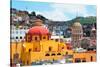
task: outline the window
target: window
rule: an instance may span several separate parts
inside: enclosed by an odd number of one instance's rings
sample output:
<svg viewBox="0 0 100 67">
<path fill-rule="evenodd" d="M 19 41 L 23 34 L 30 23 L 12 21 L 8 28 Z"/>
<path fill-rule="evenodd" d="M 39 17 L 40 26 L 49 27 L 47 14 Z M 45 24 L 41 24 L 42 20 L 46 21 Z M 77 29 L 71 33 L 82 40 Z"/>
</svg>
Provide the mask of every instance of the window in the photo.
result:
<svg viewBox="0 0 100 67">
<path fill-rule="evenodd" d="M 51 56 L 55 56 L 54 52 Z"/>
<path fill-rule="evenodd" d="M 66 52 L 66 56 L 68 53 L 69 52 Z"/>
<path fill-rule="evenodd" d="M 37 40 L 37 37 L 35 37 L 35 40 Z"/>
<path fill-rule="evenodd" d="M 56 39 L 54 40 L 57 42 L 60 40 Z"/>
<path fill-rule="evenodd" d="M 46 39 L 46 37 L 43 37 L 43 39 Z"/>
<path fill-rule="evenodd" d="M 75 61 L 76 62 L 78 63 L 82 61 L 81 60 L 80 58 L 76 58 Z"/>
<path fill-rule="evenodd" d="M 52 47 L 49 47 L 49 51 L 52 51 Z"/>
<path fill-rule="evenodd" d="M 83 59 L 82 62 L 86 62 L 86 59 Z"/>
<path fill-rule="evenodd" d="M 64 49 L 64 47 L 61 48 Z"/>
<path fill-rule="evenodd" d="M 91 61 L 93 61 L 93 56 L 91 56 Z"/>
<path fill-rule="evenodd" d="M 44 55 L 47 56 L 51 56 L 48 54 Z"/>
<path fill-rule="evenodd" d="M 18 39 L 18 37 L 15 38 Z"/>
<path fill-rule="evenodd" d="M 61 53 L 56 54 L 59 55 L 61 55 Z"/>
<path fill-rule="evenodd" d="M 24 39 L 26 39 L 26 36 L 24 36 Z"/>
<path fill-rule="evenodd" d="M 18 34 L 18 31 L 16 31 L 16 34 Z"/>
<path fill-rule="evenodd" d="M 31 49 L 29 49 L 29 52 L 31 52 Z"/>
<path fill-rule="evenodd" d="M 14 39 L 14 37 L 10 37 L 10 39 Z"/>
<path fill-rule="evenodd" d="M 22 36 L 19 38 L 22 39 Z"/>
</svg>

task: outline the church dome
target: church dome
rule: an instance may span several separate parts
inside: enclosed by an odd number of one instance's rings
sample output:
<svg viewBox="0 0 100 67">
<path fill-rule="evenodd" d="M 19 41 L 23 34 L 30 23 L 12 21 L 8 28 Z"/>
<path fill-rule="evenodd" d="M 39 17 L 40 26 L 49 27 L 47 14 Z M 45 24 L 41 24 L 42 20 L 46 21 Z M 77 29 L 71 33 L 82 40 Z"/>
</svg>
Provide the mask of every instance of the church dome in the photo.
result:
<svg viewBox="0 0 100 67">
<path fill-rule="evenodd" d="M 83 26 L 79 23 L 81 22 L 76 22 L 72 25 L 75 27 L 81 27 Z"/>
<path fill-rule="evenodd" d="M 35 26 L 29 29 L 28 34 L 35 35 L 33 34 L 38 34 L 42 35 L 49 34 L 48 28 L 47 30 L 45 27 L 41 26 Z"/>
</svg>

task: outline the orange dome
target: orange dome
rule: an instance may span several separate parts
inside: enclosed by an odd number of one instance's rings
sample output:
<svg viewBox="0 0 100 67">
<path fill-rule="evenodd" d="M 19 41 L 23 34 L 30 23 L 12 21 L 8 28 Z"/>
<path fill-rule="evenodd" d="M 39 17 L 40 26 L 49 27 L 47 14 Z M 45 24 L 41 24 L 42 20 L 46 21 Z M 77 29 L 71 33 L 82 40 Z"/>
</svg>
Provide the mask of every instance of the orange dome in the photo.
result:
<svg viewBox="0 0 100 67">
<path fill-rule="evenodd" d="M 35 34 L 43 34 L 41 35 L 45 34 L 49 34 L 49 33 L 48 29 L 45 28 L 41 26 L 35 26 L 31 28 L 30 28 L 28 32 L 28 34 L 34 35 Z"/>
</svg>

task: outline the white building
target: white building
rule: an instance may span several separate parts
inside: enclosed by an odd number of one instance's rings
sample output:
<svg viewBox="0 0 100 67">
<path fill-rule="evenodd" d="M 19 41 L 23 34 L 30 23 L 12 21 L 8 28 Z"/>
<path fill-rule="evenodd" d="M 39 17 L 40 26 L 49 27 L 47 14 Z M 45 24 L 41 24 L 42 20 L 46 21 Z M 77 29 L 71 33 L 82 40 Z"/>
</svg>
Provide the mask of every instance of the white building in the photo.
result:
<svg viewBox="0 0 100 67">
<path fill-rule="evenodd" d="M 10 34 L 11 41 L 14 41 L 21 42 L 23 39 L 24 41 L 25 35 L 27 33 L 28 29 L 27 27 L 17 28 L 15 26 L 11 26 L 11 36 Z"/>
</svg>

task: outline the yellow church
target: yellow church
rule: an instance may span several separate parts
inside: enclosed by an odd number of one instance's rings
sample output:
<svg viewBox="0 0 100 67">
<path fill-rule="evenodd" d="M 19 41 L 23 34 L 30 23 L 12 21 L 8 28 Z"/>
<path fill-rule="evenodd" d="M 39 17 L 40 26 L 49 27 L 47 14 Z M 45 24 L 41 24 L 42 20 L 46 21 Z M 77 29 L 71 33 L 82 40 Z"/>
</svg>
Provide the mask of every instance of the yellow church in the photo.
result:
<svg viewBox="0 0 100 67">
<path fill-rule="evenodd" d="M 58 60 L 63 59 L 64 55 L 68 54 L 67 53 L 66 49 L 66 45 L 62 42 L 57 42 L 53 40 L 50 39 L 51 35 L 49 31 L 47 30 L 49 29 L 47 29 L 42 26 L 35 26 L 31 28 L 30 28 L 28 32 L 27 32 L 25 37 L 25 41 L 20 42 L 17 44 L 16 42 L 12 42 L 11 45 L 11 58 L 12 62 L 15 62 L 21 60 L 23 64 L 29 65 L 30 64 L 33 62 L 44 60 Z"/>
<path fill-rule="evenodd" d="M 69 46 L 64 43 L 65 42 L 56 41 L 51 39 L 51 35 L 48 29 L 42 26 L 40 22 L 42 21 L 40 20 L 35 21 L 36 23 L 36 25 L 29 29 L 27 33 L 25 35 L 25 40 L 22 41 L 17 43 L 18 42 L 11 42 L 10 47 L 10 59 L 11 61 L 9 62 L 13 63 L 17 63 L 16 64 L 20 62 L 21 63 L 24 65 L 30 65 L 33 63 L 31 62 L 36 62 L 45 60 L 49 61 L 47 60 L 60 60 L 64 59 L 66 55 L 69 56 L 67 55 L 72 55 L 72 57 L 70 59 L 73 61 L 71 62 L 76 62 L 78 60 L 79 62 L 79 58 L 81 60 L 85 60 L 86 62 L 89 61 L 87 62 L 92 61 L 96 61 L 96 52 L 88 52 L 78 53 L 74 51 L 72 49 L 68 50 L 67 48 Z M 91 57 L 92 55 L 92 59 Z"/>
</svg>

